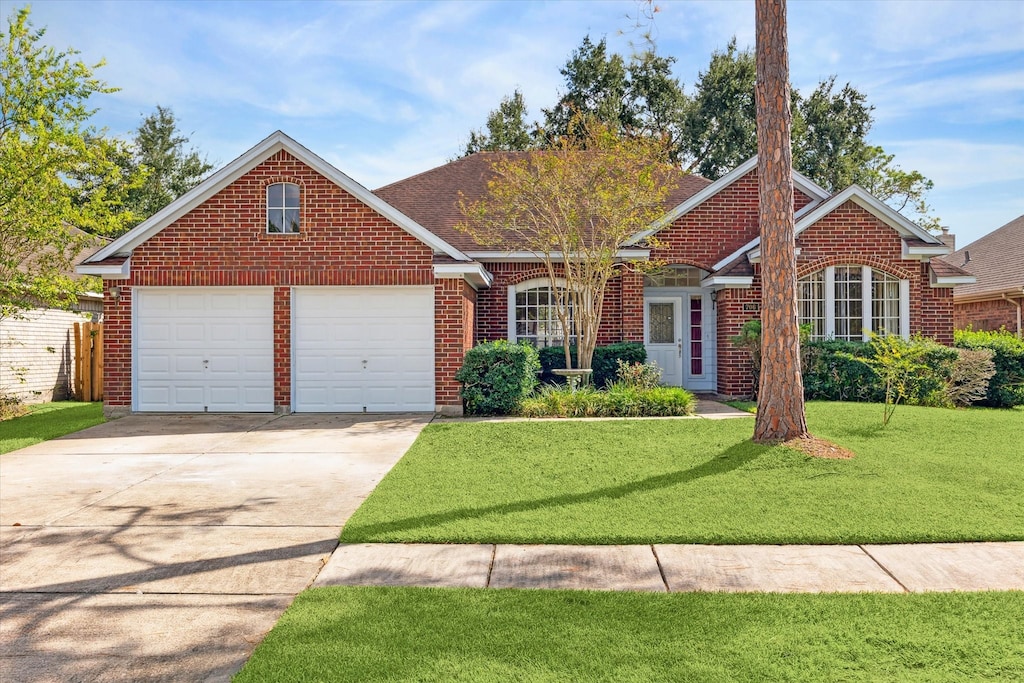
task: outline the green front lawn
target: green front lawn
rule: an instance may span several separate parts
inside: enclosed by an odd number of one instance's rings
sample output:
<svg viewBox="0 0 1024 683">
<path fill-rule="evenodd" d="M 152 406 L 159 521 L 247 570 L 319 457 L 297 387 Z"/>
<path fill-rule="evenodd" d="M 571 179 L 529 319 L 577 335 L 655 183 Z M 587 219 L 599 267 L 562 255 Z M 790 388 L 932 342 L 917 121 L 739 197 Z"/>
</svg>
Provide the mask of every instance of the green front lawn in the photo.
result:
<svg viewBox="0 0 1024 683">
<path fill-rule="evenodd" d="M 256 651 L 234 681 L 758 681 L 1004 681 L 1024 679 L 1024 653 L 1020 639 L 1020 624 L 1024 622 L 1024 592 L 1000 593 L 895 595 L 659 594 L 460 589 L 370 588 L 321 588 L 301 594 Z"/>
<path fill-rule="evenodd" d="M 0 454 L 5 453 L 55 438 L 105 422 L 102 403 L 60 402 L 53 402 L 26 406 L 29 414 L 0 422 Z"/>
<path fill-rule="evenodd" d="M 853 460 L 822 460 L 782 447 L 752 445 L 753 420 L 641 420 L 443 423 L 428 426 L 408 453 L 351 518 L 341 534 L 344 542 L 469 542 L 590 544 L 635 543 L 871 543 L 1024 539 L 1024 412 L 986 409 L 950 410 L 900 406 L 888 427 L 880 429 L 882 406 L 873 404 L 809 403 L 807 410 L 811 432 L 856 452 Z"/>
</svg>

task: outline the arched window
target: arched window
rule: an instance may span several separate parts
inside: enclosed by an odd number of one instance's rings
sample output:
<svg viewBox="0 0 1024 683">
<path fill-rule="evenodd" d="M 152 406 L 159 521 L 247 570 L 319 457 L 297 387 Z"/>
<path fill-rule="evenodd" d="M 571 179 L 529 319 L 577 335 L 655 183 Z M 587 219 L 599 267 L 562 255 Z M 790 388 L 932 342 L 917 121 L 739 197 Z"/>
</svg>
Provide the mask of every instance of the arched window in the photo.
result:
<svg viewBox="0 0 1024 683">
<path fill-rule="evenodd" d="M 556 282 L 556 287 L 552 287 L 550 280 L 545 278 L 526 281 L 509 289 L 509 338 L 511 342 L 528 341 L 537 347 L 562 346 L 566 343 L 557 313 L 557 298 L 560 292 L 564 292 L 565 282 L 561 280 Z M 575 343 L 575 334 L 570 330 L 569 344 Z"/>
<path fill-rule="evenodd" d="M 651 272 L 645 275 L 644 280 L 645 287 L 700 287 L 700 282 L 708 273 L 696 267 L 684 265 L 671 265 Z"/>
<path fill-rule="evenodd" d="M 868 341 L 871 332 L 909 337 L 909 282 L 868 266 L 854 265 L 835 265 L 799 278 L 797 291 L 800 324 L 811 325 L 811 340 L 832 339 L 855 341 Z"/>
<path fill-rule="evenodd" d="M 300 225 L 300 189 L 297 184 L 289 183 L 277 183 L 267 186 L 266 200 L 267 220 L 267 233 L 298 233 Z"/>
</svg>

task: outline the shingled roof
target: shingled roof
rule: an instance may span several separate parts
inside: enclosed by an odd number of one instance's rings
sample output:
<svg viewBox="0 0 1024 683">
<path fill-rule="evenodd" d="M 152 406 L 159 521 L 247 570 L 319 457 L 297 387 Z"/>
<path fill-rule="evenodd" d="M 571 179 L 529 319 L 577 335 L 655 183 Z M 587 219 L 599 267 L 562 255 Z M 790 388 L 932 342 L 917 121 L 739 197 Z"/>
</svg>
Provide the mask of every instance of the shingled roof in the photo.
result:
<svg viewBox="0 0 1024 683">
<path fill-rule="evenodd" d="M 1024 214 L 981 238 L 943 258 L 944 262 L 963 269 L 975 276 L 977 280 L 975 284 L 958 285 L 954 290 L 954 299 L 981 298 L 987 295 L 996 296 L 1004 292 L 1024 290 Z"/>
<path fill-rule="evenodd" d="M 487 192 L 487 183 L 493 177 L 492 164 L 497 161 L 529 155 L 533 152 L 479 152 L 375 190 L 375 194 L 451 245 L 462 251 L 478 251 L 482 248 L 469 235 L 455 230 L 454 226 L 464 219 L 459 207 L 460 191 L 469 203 L 483 198 Z M 677 171 L 674 188 L 665 201 L 666 212 L 707 186 L 711 181 L 702 177 Z"/>
</svg>

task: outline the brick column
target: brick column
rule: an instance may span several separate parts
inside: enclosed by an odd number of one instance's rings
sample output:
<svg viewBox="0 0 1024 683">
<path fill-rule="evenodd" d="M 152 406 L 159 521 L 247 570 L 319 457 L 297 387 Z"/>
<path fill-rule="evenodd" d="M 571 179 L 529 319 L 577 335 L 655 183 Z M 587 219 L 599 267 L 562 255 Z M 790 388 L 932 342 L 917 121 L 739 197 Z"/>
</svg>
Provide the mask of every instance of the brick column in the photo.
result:
<svg viewBox="0 0 1024 683">
<path fill-rule="evenodd" d="M 628 271 L 621 274 L 621 292 L 622 341 L 637 342 L 643 343 L 644 338 L 644 305 L 643 300 L 644 290 L 642 274 L 634 271 Z"/>
<path fill-rule="evenodd" d="M 459 390 L 460 386 L 454 376 L 462 364 L 465 353 L 472 345 L 476 302 L 476 291 L 461 278 L 435 279 L 435 401 L 437 411 L 443 414 L 461 415 L 463 410 Z"/>
<path fill-rule="evenodd" d="M 104 414 L 108 417 L 119 417 L 130 412 L 132 403 L 131 384 L 131 350 L 132 346 L 131 327 L 132 287 L 125 285 L 123 280 L 103 280 L 103 300 Z M 113 285 L 119 287 L 120 295 L 116 302 L 111 296 L 110 289 Z"/>
<path fill-rule="evenodd" d="M 274 287 L 273 300 L 274 374 L 274 409 L 276 413 L 290 413 L 293 405 L 291 394 L 291 287 Z"/>
</svg>

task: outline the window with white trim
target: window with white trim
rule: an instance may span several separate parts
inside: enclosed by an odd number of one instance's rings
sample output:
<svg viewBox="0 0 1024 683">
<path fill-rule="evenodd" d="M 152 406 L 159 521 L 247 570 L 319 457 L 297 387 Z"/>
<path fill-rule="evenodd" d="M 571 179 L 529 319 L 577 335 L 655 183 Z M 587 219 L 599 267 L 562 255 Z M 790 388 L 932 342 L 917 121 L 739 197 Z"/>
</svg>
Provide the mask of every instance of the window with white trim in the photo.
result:
<svg viewBox="0 0 1024 683">
<path fill-rule="evenodd" d="M 266 200 L 267 220 L 267 233 L 298 233 L 300 222 L 300 189 L 297 184 L 289 183 L 277 183 L 267 186 Z"/>
<path fill-rule="evenodd" d="M 855 341 L 868 341 L 871 332 L 879 334 L 894 334 L 909 338 L 909 280 L 902 280 L 883 271 L 866 266 L 848 264 L 831 266 L 799 279 L 797 288 L 799 319 L 801 325 L 811 325 L 811 340 L 832 339 Z"/>
<path fill-rule="evenodd" d="M 564 281 L 559 281 L 554 289 L 547 277 L 524 282 L 509 290 L 509 338 L 512 342 L 527 341 L 537 347 L 563 346 L 565 341 L 557 313 L 557 298 L 560 291 L 564 292 Z M 575 343 L 575 334 L 570 334 L 569 344 Z"/>
</svg>

